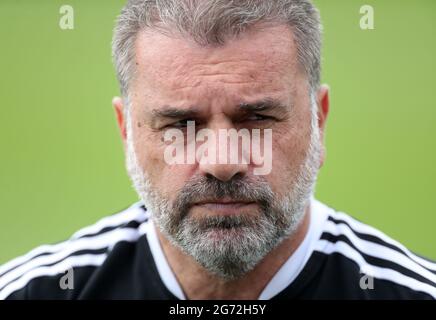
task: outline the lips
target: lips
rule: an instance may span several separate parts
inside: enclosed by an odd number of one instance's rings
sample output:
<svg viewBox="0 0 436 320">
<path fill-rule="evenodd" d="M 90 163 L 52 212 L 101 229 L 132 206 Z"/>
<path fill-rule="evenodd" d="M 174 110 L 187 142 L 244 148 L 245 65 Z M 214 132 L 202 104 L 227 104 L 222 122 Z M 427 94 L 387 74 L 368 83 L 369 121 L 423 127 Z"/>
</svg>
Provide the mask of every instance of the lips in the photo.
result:
<svg viewBox="0 0 436 320">
<path fill-rule="evenodd" d="M 201 208 L 201 209 L 212 212 L 212 213 L 220 215 L 234 215 L 239 214 L 243 211 L 245 212 L 248 210 L 256 208 L 257 206 L 256 202 L 239 200 L 231 199 L 212 199 L 208 200 L 202 201 L 195 203 L 193 207 Z"/>
</svg>

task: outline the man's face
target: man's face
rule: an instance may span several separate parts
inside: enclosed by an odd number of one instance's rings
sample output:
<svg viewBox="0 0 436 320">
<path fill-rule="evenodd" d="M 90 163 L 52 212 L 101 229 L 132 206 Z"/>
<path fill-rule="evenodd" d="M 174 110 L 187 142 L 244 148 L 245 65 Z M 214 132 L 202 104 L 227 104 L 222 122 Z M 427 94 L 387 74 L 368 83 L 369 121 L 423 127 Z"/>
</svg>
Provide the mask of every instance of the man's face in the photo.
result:
<svg viewBox="0 0 436 320">
<path fill-rule="evenodd" d="M 284 25 L 246 32 L 235 39 L 230 39 L 222 46 L 204 47 L 179 37 L 148 31 L 139 33 L 136 43 L 136 76 L 130 87 L 130 114 L 127 144 L 129 172 L 138 192 L 154 215 L 154 220 L 170 241 L 192 256 L 208 270 L 225 278 L 235 278 L 249 271 L 285 237 L 292 233 L 300 222 L 314 183 L 320 162 L 321 146 L 318 124 L 313 117 L 311 97 L 306 77 L 299 67 L 292 32 Z M 196 162 L 192 164 L 168 164 L 163 157 L 168 144 L 164 139 L 165 130 L 179 128 L 186 135 L 186 121 L 195 121 L 196 129 L 208 128 L 218 133 L 218 129 L 272 129 L 272 169 L 268 175 L 256 176 L 253 172 L 256 164 L 215 164 Z M 241 106 L 255 106 L 266 105 L 266 108 L 241 108 Z"/>
</svg>

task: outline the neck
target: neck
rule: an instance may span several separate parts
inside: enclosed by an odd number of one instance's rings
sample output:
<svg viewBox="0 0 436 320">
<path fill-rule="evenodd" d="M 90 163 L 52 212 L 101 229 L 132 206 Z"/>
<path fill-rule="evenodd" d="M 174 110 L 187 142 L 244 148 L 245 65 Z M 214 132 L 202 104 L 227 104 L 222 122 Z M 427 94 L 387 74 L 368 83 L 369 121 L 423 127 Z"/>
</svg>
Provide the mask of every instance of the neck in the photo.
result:
<svg viewBox="0 0 436 320">
<path fill-rule="evenodd" d="M 208 300 L 219 299 L 231 300 L 236 299 L 253 300 L 258 298 L 263 290 L 280 268 L 296 250 L 304 239 L 307 233 L 310 219 L 310 205 L 308 205 L 302 221 L 295 232 L 283 241 L 263 258 L 253 270 L 249 272 L 239 279 L 228 281 L 211 274 L 201 266 L 190 256 L 181 251 L 179 248 L 171 244 L 167 238 L 156 228 L 159 240 L 167 260 L 179 283 L 187 299 L 204 299 Z"/>
</svg>

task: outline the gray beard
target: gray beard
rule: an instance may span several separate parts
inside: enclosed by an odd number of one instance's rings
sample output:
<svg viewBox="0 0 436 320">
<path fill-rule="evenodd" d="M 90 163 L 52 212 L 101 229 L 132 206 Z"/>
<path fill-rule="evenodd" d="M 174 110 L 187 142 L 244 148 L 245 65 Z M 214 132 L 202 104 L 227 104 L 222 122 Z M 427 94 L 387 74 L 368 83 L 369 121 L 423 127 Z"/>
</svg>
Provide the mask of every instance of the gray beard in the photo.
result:
<svg viewBox="0 0 436 320">
<path fill-rule="evenodd" d="M 178 247 L 185 253 L 191 256 L 203 267 L 212 274 L 229 281 L 240 278 L 250 271 L 270 252 L 275 248 L 286 238 L 294 234 L 304 217 L 305 210 L 313 193 L 319 166 L 320 152 L 319 132 L 317 127 L 312 126 L 311 140 L 305 160 L 289 186 L 289 191 L 283 199 L 277 199 L 266 180 L 259 176 L 251 178 L 239 178 L 224 182 L 214 178 L 208 178 L 204 176 L 197 176 L 189 180 L 182 189 L 173 203 L 153 186 L 138 163 L 134 148 L 129 119 L 127 124 L 127 166 L 129 175 L 135 189 L 147 207 L 152 213 L 153 220 L 161 232 L 173 245 Z M 212 216 L 201 218 L 193 218 L 188 213 L 190 207 L 193 203 L 209 198 L 221 198 L 228 197 L 239 200 L 254 201 L 259 204 L 260 210 L 257 215 L 219 216 Z"/>
</svg>

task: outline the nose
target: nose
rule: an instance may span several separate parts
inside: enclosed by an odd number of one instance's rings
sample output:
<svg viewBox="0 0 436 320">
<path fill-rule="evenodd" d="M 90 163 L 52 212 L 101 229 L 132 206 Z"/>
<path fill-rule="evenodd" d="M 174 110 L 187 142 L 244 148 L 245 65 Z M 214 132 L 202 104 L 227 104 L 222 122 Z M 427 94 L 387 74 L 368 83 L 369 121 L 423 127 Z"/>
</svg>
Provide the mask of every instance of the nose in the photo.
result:
<svg viewBox="0 0 436 320">
<path fill-rule="evenodd" d="M 220 131 L 232 129 L 231 124 L 222 124 L 210 130 L 213 132 L 216 138 L 215 141 L 208 144 L 208 151 L 212 155 L 211 159 L 215 158 L 215 161 L 208 161 L 203 158 L 199 161 L 198 168 L 201 174 L 207 176 L 212 176 L 221 181 L 226 182 L 238 176 L 240 178 L 244 177 L 247 173 L 249 169 L 250 152 L 250 148 L 245 148 L 236 141 L 240 141 L 238 139 L 231 141 L 227 135 L 229 131 L 224 131 L 220 133 Z"/>
<path fill-rule="evenodd" d="M 199 166 L 200 173 L 206 176 L 212 176 L 221 181 L 226 182 L 236 177 L 241 177 L 245 176 L 248 170 L 248 165 L 243 163 L 237 164 L 220 164 L 200 163 Z"/>
</svg>

